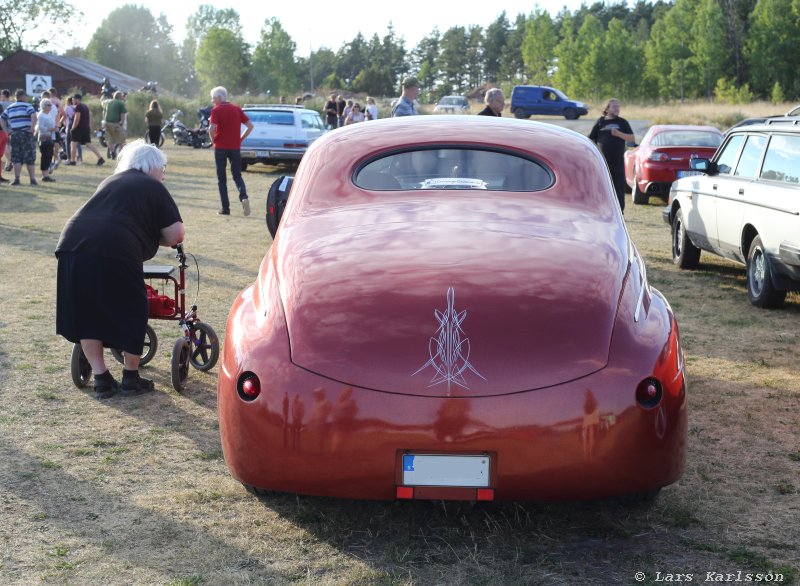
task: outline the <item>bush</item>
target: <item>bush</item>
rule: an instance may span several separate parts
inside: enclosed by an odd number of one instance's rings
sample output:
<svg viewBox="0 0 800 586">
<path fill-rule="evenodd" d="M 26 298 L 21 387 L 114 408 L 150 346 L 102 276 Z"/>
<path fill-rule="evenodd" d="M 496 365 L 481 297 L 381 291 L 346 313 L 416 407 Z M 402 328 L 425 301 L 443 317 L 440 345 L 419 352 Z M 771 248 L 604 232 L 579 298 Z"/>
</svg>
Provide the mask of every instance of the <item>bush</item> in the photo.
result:
<svg viewBox="0 0 800 586">
<path fill-rule="evenodd" d="M 720 78 L 717 82 L 714 93 L 716 100 L 724 103 L 733 104 L 745 104 L 753 101 L 753 95 L 747 82 L 742 87 L 737 87 L 733 81 L 726 78 Z"/>
</svg>

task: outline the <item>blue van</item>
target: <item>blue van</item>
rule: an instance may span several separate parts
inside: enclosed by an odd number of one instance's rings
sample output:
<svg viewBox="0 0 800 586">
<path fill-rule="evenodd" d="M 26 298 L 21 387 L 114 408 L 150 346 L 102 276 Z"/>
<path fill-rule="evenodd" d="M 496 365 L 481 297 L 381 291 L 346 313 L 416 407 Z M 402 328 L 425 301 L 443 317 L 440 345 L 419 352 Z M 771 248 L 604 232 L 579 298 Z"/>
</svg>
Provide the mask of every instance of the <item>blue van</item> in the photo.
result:
<svg viewBox="0 0 800 586">
<path fill-rule="evenodd" d="M 518 85 L 513 88 L 511 99 L 511 111 L 517 119 L 526 119 L 533 115 L 547 115 L 562 116 L 569 120 L 575 120 L 584 115 L 588 114 L 588 107 L 582 102 L 571 100 L 560 90 L 547 86 Z"/>
</svg>

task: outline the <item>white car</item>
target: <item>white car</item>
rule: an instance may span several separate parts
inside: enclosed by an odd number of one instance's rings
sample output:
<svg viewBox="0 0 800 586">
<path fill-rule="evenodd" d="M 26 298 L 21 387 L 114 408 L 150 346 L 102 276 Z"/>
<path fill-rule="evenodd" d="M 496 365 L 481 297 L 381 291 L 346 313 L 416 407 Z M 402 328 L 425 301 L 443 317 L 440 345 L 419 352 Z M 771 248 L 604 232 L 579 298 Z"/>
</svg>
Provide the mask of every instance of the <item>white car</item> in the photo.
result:
<svg viewBox="0 0 800 586">
<path fill-rule="evenodd" d="M 254 126 L 251 133 L 242 143 L 240 148 L 242 163 L 242 170 L 246 170 L 248 166 L 257 163 L 273 165 L 286 162 L 299 162 L 310 145 L 327 130 L 318 112 L 301 106 L 289 105 L 260 105 L 244 104 L 243 109 Z"/>
<path fill-rule="evenodd" d="M 446 96 L 440 99 L 434 109 L 434 114 L 466 114 L 470 112 L 470 107 L 467 99 L 463 96 L 453 95 L 455 96 Z"/>
<path fill-rule="evenodd" d="M 663 210 L 663 219 L 672 227 L 672 254 L 674 263 L 685 270 L 698 267 L 701 249 L 746 265 L 748 294 L 752 304 L 758 307 L 778 307 L 783 303 L 787 292 L 800 290 L 800 117 L 772 118 L 761 124 L 744 126 L 730 130 L 712 160 L 698 158 L 691 161 L 691 167 L 702 174 L 679 179 L 672 184 L 667 207 Z"/>
</svg>

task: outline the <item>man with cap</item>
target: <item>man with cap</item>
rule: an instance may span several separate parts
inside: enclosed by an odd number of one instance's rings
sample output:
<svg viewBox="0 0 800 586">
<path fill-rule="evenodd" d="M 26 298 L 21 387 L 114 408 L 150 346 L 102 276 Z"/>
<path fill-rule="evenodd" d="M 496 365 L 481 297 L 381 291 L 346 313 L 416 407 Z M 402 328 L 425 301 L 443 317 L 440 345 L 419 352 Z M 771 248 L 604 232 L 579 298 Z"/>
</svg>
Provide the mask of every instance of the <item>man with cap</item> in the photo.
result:
<svg viewBox="0 0 800 586">
<path fill-rule="evenodd" d="M 419 82 L 416 77 L 407 77 L 402 81 L 403 91 L 401 97 L 399 98 L 392 111 L 392 117 L 411 116 L 418 114 L 415 104 L 415 100 L 420 92 Z"/>
</svg>

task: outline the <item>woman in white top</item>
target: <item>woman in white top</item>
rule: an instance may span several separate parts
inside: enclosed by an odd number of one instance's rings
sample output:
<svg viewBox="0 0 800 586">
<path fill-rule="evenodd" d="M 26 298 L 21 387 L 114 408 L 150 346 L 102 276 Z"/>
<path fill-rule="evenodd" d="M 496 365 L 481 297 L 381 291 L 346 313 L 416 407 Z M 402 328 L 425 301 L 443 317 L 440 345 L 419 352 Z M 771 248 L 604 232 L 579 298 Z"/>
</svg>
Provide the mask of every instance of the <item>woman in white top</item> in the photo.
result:
<svg viewBox="0 0 800 586">
<path fill-rule="evenodd" d="M 366 120 L 378 120 L 378 108 L 375 101 L 373 97 L 366 97 Z"/>
<path fill-rule="evenodd" d="M 360 103 L 355 103 L 352 108 L 350 112 L 346 117 L 345 122 L 345 126 L 353 123 L 361 122 L 365 120 L 365 114 L 361 110 Z"/>
<path fill-rule="evenodd" d="M 49 168 L 53 158 L 57 111 L 49 98 L 43 98 L 40 103 L 40 110 L 37 117 L 37 122 L 36 133 L 41 154 L 40 163 L 40 167 L 43 182 L 56 182 L 50 175 Z"/>
</svg>

